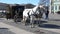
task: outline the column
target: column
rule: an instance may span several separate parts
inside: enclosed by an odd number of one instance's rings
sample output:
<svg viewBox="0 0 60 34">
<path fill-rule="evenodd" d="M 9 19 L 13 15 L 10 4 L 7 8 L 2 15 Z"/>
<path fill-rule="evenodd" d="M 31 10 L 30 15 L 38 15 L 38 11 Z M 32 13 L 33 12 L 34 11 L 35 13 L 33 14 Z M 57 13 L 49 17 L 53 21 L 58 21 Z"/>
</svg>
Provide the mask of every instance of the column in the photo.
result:
<svg viewBox="0 0 60 34">
<path fill-rule="evenodd" d="M 52 3 L 51 5 L 51 0 L 50 1 L 50 3 L 49 10 L 51 14 L 51 9 Z"/>
<path fill-rule="evenodd" d="M 57 5 L 57 11 L 59 11 L 59 5 Z"/>
</svg>

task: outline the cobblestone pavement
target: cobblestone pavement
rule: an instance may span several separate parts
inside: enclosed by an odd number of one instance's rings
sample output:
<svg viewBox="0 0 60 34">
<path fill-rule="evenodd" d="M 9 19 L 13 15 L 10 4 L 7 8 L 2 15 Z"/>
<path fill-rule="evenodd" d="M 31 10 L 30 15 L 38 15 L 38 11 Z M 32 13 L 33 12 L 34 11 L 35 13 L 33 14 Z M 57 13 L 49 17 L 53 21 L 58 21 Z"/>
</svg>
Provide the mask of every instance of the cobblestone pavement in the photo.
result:
<svg viewBox="0 0 60 34">
<path fill-rule="evenodd" d="M 4 23 L 0 22 L 0 33 L 3 34 L 36 34 L 31 32 L 30 32 L 23 29 L 12 26 Z"/>
<path fill-rule="evenodd" d="M 48 20 L 42 19 L 43 20 L 48 22 L 44 23 L 38 27 L 32 28 L 30 26 L 26 26 L 21 23 L 22 22 L 15 23 L 12 19 L 8 20 L 4 19 L 6 18 L 2 18 L 1 17 L 0 22 L 13 26 L 17 28 L 20 28 L 29 32 L 35 33 L 38 34 L 60 34 L 60 17 L 59 19 L 60 15 L 56 14 L 51 14 L 50 13 L 49 18 Z"/>
</svg>

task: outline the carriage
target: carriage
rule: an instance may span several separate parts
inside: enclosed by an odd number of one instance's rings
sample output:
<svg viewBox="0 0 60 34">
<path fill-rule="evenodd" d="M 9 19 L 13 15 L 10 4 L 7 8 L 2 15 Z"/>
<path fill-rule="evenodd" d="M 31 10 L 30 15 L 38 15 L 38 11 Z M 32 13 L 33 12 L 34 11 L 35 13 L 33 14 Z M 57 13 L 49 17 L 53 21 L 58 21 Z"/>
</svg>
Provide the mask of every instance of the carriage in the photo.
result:
<svg viewBox="0 0 60 34">
<path fill-rule="evenodd" d="M 19 6 L 19 5 L 16 5 L 16 6 L 9 6 L 9 12 L 6 12 L 7 15 L 6 16 L 7 19 L 14 19 L 15 22 L 17 22 L 17 21 L 23 21 L 25 24 L 26 25 L 26 21 L 28 18 L 30 19 L 29 21 L 30 21 L 31 24 L 33 25 L 33 23 L 36 17 L 36 15 L 38 19 L 40 18 L 41 19 L 42 18 L 42 15 L 44 11 L 46 10 L 43 6 L 39 6 L 38 5 L 31 9 L 27 9 L 27 10 L 25 9 L 25 6 Z M 32 12 L 34 15 L 32 15 Z M 29 18 L 29 15 L 30 15 L 30 18 Z M 29 13 L 29 15 L 28 14 Z M 38 13 L 36 14 L 36 13 Z M 25 10 L 26 10 L 26 11 Z"/>
<path fill-rule="evenodd" d="M 9 11 L 6 11 L 6 18 L 9 19 L 14 19 L 15 22 L 20 21 L 23 19 L 23 12 L 25 8 L 25 6 L 17 5 L 13 6 L 9 6 Z"/>
</svg>

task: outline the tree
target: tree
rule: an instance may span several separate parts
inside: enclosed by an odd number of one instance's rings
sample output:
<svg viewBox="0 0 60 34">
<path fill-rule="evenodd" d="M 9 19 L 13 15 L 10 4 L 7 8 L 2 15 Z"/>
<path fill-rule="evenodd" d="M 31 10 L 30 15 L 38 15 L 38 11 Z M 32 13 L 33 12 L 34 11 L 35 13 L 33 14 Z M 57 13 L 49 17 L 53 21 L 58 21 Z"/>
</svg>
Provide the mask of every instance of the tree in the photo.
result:
<svg viewBox="0 0 60 34">
<path fill-rule="evenodd" d="M 49 4 L 49 0 L 39 0 L 39 5 L 43 5 L 48 6 Z"/>
</svg>

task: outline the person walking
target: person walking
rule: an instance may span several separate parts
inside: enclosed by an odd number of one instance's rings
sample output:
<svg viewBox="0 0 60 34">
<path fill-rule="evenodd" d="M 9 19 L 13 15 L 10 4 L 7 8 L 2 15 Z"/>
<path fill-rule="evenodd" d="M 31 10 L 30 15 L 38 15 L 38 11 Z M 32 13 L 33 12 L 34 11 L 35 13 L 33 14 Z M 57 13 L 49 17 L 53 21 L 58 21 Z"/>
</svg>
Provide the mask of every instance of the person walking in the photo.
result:
<svg viewBox="0 0 60 34">
<path fill-rule="evenodd" d="M 45 14 L 46 15 L 45 19 L 48 19 L 49 14 L 49 10 L 47 10 Z"/>
</svg>

